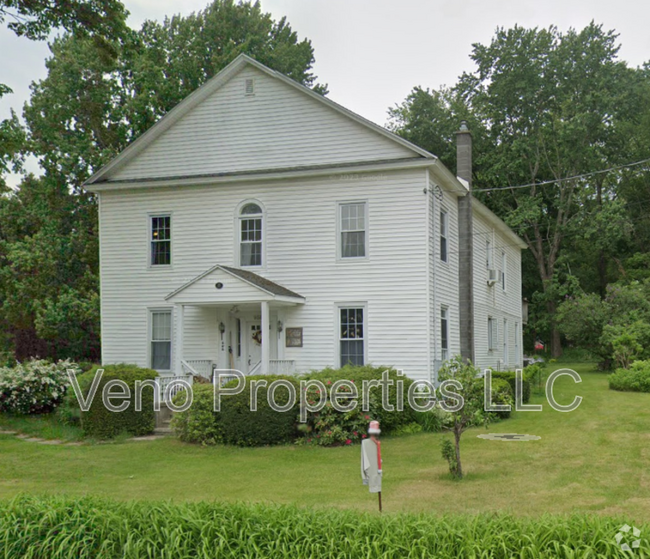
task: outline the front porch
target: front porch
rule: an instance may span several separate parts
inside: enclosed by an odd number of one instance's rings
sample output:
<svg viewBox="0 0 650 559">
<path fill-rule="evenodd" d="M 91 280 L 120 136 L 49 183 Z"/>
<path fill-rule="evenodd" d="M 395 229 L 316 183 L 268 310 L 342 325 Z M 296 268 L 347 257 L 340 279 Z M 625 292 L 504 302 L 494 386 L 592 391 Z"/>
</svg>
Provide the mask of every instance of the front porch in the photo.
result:
<svg viewBox="0 0 650 559">
<path fill-rule="evenodd" d="M 214 371 L 237 370 L 247 375 L 291 374 L 296 371 L 296 362 L 285 357 L 284 328 L 286 313 L 293 307 L 304 304 L 305 298 L 250 271 L 222 266 L 215 266 L 170 294 L 165 299 L 174 305 L 175 327 L 175 339 L 172 350 L 173 358 L 173 372 L 160 377 L 162 383 L 168 383 L 180 377 L 201 377 L 213 382 Z"/>
</svg>

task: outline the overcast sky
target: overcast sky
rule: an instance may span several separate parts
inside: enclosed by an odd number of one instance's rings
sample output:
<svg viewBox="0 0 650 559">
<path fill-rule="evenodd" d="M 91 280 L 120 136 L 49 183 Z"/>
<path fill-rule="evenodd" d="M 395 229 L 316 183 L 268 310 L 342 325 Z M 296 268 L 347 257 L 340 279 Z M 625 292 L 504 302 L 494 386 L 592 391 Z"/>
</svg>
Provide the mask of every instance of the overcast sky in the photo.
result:
<svg viewBox="0 0 650 559">
<path fill-rule="evenodd" d="M 320 82 L 329 84 L 330 98 L 378 124 L 385 125 L 387 108 L 403 100 L 415 85 L 436 88 L 442 85 L 452 85 L 460 74 L 473 68 L 469 57 L 472 43 L 488 43 L 498 26 L 509 27 L 516 25 L 546 27 L 554 23 L 563 31 L 571 27 L 582 28 L 592 20 L 618 32 L 622 47 L 619 56 L 635 67 L 650 59 L 650 4 L 639 0 L 582 0 L 261 0 L 262 8 L 278 19 L 284 15 L 301 38 L 310 38 L 315 51 L 315 72 Z M 0 118 L 6 117 L 11 107 L 20 113 L 29 95 L 29 84 L 46 76 L 44 62 L 49 53 L 47 45 L 16 37 L 3 26 L 0 30 L 0 82 L 9 85 L 15 92 L 0 100 Z M 159 19 L 178 12 L 185 14 L 202 9 L 208 0 L 125 0 L 132 27 L 138 27 L 146 19 Z"/>
</svg>

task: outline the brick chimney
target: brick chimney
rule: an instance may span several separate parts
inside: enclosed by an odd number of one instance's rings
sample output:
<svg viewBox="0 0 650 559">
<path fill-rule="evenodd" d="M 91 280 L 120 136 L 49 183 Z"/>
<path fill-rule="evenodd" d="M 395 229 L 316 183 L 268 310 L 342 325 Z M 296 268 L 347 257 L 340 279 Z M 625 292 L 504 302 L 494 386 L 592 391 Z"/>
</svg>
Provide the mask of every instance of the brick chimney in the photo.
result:
<svg viewBox="0 0 650 559">
<path fill-rule="evenodd" d="M 473 256 L 473 226 L 472 203 L 472 135 L 468 128 L 466 121 L 462 121 L 459 130 L 456 134 L 457 148 L 457 176 L 467 182 L 469 186 L 469 191 L 466 196 L 458 198 L 459 252 L 459 303 L 460 335 L 461 355 L 464 360 L 475 362 L 474 329 Z"/>
<path fill-rule="evenodd" d="M 467 181 L 471 190 L 472 182 L 472 137 L 465 120 L 462 120 L 459 131 L 456 133 L 457 139 L 457 176 Z"/>
</svg>

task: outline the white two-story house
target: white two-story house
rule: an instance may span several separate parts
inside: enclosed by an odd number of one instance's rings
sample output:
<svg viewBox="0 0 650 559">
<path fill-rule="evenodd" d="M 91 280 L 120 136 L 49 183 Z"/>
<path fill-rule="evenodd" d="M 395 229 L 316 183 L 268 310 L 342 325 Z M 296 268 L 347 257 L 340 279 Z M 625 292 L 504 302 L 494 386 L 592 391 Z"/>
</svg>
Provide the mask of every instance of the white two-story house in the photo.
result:
<svg viewBox="0 0 650 559">
<path fill-rule="evenodd" d="M 131 362 L 169 374 L 209 374 L 214 366 L 251 374 L 300 372 L 349 363 L 394 366 L 413 378 L 432 379 L 443 360 L 460 353 L 482 366 L 513 368 L 522 363 L 521 250 L 525 245 L 498 217 L 471 197 L 471 135 L 459 131 L 459 154 L 469 146 L 469 175 L 459 180 L 433 155 L 246 56 L 242 55 L 170 112 L 86 183 L 86 188 L 98 195 L 100 228 L 102 363 Z"/>
</svg>

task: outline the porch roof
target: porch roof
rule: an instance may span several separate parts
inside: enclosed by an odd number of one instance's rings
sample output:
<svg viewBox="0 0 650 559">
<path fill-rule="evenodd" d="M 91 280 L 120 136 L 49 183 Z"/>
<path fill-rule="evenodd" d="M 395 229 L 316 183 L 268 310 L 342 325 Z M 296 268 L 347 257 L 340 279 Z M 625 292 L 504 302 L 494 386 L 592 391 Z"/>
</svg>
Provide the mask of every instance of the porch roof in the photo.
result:
<svg viewBox="0 0 650 559">
<path fill-rule="evenodd" d="M 222 304 L 264 301 L 276 301 L 297 304 L 305 303 L 305 298 L 281 285 L 250 271 L 217 264 L 181 286 L 166 296 L 165 300 L 177 303 L 194 304 Z"/>
</svg>

